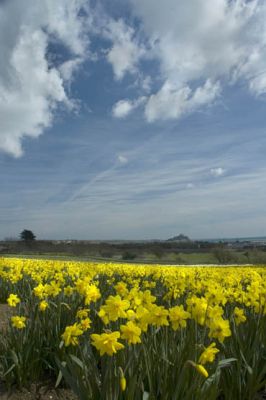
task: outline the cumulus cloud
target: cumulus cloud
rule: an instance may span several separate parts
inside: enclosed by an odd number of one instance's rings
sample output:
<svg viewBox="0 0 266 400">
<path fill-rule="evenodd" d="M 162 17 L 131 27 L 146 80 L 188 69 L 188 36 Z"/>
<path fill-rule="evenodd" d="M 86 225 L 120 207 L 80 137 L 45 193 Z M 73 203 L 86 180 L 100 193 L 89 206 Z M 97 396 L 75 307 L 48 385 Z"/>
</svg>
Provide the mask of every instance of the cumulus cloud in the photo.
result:
<svg viewBox="0 0 266 400">
<path fill-rule="evenodd" d="M 213 103 L 221 93 L 224 85 L 233 84 L 237 81 L 244 80 L 251 94 L 260 95 L 266 92 L 266 3 L 262 0 L 191 0 L 187 2 L 181 2 L 174 0 L 167 0 L 163 2 L 154 2 L 154 0 L 130 0 L 133 12 L 140 22 L 141 32 L 143 39 L 142 52 L 135 51 L 138 56 L 138 61 L 142 58 L 155 60 L 159 66 L 160 75 L 153 78 L 153 83 L 161 79 L 161 87 L 152 93 L 145 106 L 145 114 L 148 121 L 153 121 L 157 119 L 179 118 L 184 114 Z M 135 68 L 137 64 L 130 61 L 127 69 Z"/>
<path fill-rule="evenodd" d="M 152 80 L 150 76 L 147 76 L 143 78 L 140 82 L 141 82 L 141 86 L 145 93 L 146 92 L 150 92 L 152 83 Z"/>
<path fill-rule="evenodd" d="M 121 100 L 116 103 L 115 104 L 112 109 L 112 115 L 116 118 L 124 118 L 127 116 L 135 109 L 145 102 L 146 98 L 147 97 L 143 96 L 138 99 L 132 101 L 132 100 L 125 99 Z"/>
<path fill-rule="evenodd" d="M 212 168 L 210 171 L 211 175 L 215 177 L 219 177 L 224 175 L 226 171 L 225 169 L 221 167 L 216 167 L 218 168 Z"/>
<path fill-rule="evenodd" d="M 129 100 L 120 100 L 113 106 L 112 113 L 114 117 L 119 118 L 123 118 L 130 114 L 134 107 L 133 103 Z"/>
<path fill-rule="evenodd" d="M 142 104 L 145 117 L 149 123 L 160 119 L 178 119 L 201 108 L 214 104 L 217 98 L 222 95 L 224 86 L 243 81 L 252 95 L 259 96 L 266 94 L 266 2 L 262 0 L 192 0 L 185 2 L 173 0 L 158 1 L 150 0 L 128 0 L 126 7 L 130 6 L 130 18 L 124 20 L 123 2 L 117 2 L 121 17 L 114 19 L 104 11 L 104 0 L 92 10 L 90 0 L 27 0 L 27 4 L 19 0 L 0 1 L 0 149 L 16 156 L 22 155 L 22 138 L 27 137 L 37 137 L 47 128 L 52 125 L 55 111 L 59 103 L 71 108 L 68 91 L 74 75 L 85 58 L 103 54 L 112 67 L 115 80 L 120 81 L 129 73 L 134 75 L 138 93 L 136 99 L 121 98 L 112 108 L 113 117 L 124 118 Z M 88 53 L 89 31 L 96 37 L 96 55 Z M 51 47 L 63 52 L 65 58 L 54 62 Z"/>
<path fill-rule="evenodd" d="M 64 62 L 60 65 L 59 69 L 62 79 L 63 79 L 68 82 L 71 82 L 74 72 L 77 71 L 81 63 L 84 61 L 82 57 L 76 57 L 76 58 L 68 60 Z"/>
<path fill-rule="evenodd" d="M 77 65 L 77 61 L 83 57 L 87 44 L 87 38 L 82 17 L 78 16 L 85 2 L 81 0 L 71 0 L 67 2 L 63 0 L 57 0 L 55 4 L 52 0 L 28 0 L 26 5 L 19 0 L 9 0 L 0 4 L 0 49 L 1 53 L 0 68 L 0 150 L 5 151 L 17 157 L 22 154 L 21 140 L 25 137 L 38 137 L 44 130 L 52 124 L 54 112 L 58 104 L 62 103 L 66 106 L 71 106 L 71 102 L 68 98 L 65 88 L 65 83 L 70 80 L 73 72 Z M 69 59 L 56 66 L 49 58 L 49 45 L 51 41 L 55 46 L 59 44 L 65 46 L 70 54 Z"/>
<path fill-rule="evenodd" d="M 220 86 L 219 82 L 213 83 L 209 80 L 207 80 L 204 85 L 199 87 L 193 92 L 188 85 L 177 89 L 170 81 L 166 81 L 162 87 L 157 93 L 150 96 L 145 108 L 145 114 L 148 121 L 152 122 L 158 119 L 176 119 L 182 116 L 183 114 L 188 113 L 202 106 L 212 103 L 220 93 Z"/>
<path fill-rule="evenodd" d="M 133 28 L 126 25 L 122 19 L 120 19 L 117 21 L 110 19 L 108 24 L 104 31 L 107 38 L 111 40 L 113 44 L 107 54 L 107 59 L 112 66 L 114 73 L 116 79 L 119 80 L 123 78 L 126 72 L 134 73 L 136 70 L 137 64 L 139 60 L 144 53 L 143 47 L 139 44 L 137 39 Z"/>
</svg>

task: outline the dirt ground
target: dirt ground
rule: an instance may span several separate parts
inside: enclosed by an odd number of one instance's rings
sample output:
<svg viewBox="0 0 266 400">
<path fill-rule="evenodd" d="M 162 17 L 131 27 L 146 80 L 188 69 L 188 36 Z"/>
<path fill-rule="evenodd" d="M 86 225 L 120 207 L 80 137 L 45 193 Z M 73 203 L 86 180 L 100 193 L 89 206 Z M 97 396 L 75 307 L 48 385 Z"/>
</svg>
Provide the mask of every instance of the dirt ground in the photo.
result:
<svg viewBox="0 0 266 400">
<path fill-rule="evenodd" d="M 0 391 L 0 400 L 79 400 L 70 390 L 64 389 L 53 389 L 45 387 L 41 387 L 33 384 L 29 390 L 24 389 L 20 391 L 16 390 L 9 393 L 5 391 Z"/>
</svg>

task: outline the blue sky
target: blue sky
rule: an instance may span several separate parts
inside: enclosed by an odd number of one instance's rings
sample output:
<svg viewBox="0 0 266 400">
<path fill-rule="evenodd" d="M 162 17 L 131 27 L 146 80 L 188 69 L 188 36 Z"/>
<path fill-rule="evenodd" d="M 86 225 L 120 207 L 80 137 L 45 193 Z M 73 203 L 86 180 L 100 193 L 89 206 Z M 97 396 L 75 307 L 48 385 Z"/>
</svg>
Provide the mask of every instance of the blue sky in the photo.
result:
<svg viewBox="0 0 266 400">
<path fill-rule="evenodd" d="M 25 228 L 33 230 L 39 239 L 165 239 L 182 232 L 193 238 L 237 237 L 266 235 L 265 201 L 266 197 L 265 126 L 266 59 L 266 7 L 263 1 L 191 0 L 182 5 L 174 0 L 155 3 L 150 0 L 114 0 L 111 7 L 108 1 L 71 0 L 67 2 L 59 0 L 28 1 L 28 7 L 23 9 L 19 0 L 0 2 L 0 49 L 3 56 L 0 62 L 0 238 L 15 237 Z"/>
</svg>

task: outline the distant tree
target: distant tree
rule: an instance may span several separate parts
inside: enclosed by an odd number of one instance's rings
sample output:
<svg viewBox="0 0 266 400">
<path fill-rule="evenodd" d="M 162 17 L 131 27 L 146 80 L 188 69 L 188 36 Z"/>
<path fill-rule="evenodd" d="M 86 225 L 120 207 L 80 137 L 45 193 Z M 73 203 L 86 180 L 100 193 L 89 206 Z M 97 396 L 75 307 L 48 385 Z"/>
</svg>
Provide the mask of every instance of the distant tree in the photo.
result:
<svg viewBox="0 0 266 400">
<path fill-rule="evenodd" d="M 28 230 L 24 229 L 20 234 L 21 241 L 22 240 L 27 242 L 31 241 L 33 241 L 37 238 L 36 237 L 31 230 Z"/>
</svg>

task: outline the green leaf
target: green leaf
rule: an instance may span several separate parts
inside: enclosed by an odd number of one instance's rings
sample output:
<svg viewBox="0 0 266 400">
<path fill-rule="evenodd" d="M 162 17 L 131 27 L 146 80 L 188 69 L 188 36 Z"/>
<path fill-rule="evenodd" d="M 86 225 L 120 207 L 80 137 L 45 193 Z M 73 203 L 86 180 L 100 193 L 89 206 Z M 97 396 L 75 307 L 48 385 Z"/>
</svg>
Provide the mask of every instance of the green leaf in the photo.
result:
<svg viewBox="0 0 266 400">
<path fill-rule="evenodd" d="M 73 377 L 73 374 L 69 373 L 68 369 L 66 367 L 66 363 L 64 362 L 61 363 L 59 359 L 56 357 L 55 359 L 57 364 L 65 379 L 65 380 L 67 383 L 76 394 L 80 393 L 79 392 L 79 388 L 77 384 L 77 383 Z"/>
<path fill-rule="evenodd" d="M 63 373 L 62 375 L 61 369 L 58 374 L 58 376 L 55 384 L 55 388 L 57 388 L 61 382 L 61 381 L 63 377 Z"/>
<path fill-rule="evenodd" d="M 221 372 L 221 368 L 217 367 L 216 371 L 211 375 L 207 378 L 203 385 L 201 390 L 202 394 L 206 394 L 207 391 L 211 389 L 211 387 L 218 386 L 220 379 Z"/>
<path fill-rule="evenodd" d="M 4 373 L 3 377 L 7 376 L 16 366 L 16 364 L 12 364 L 12 366 Z"/>
<path fill-rule="evenodd" d="M 19 360 L 17 355 L 14 350 L 11 350 L 11 352 L 12 358 L 16 366 L 17 365 L 19 364 Z"/>
<path fill-rule="evenodd" d="M 77 356 L 70 354 L 70 358 L 81 368 L 84 369 L 85 365 L 84 364 Z"/>
<path fill-rule="evenodd" d="M 71 308 L 67 303 L 63 302 L 61 302 L 61 305 L 65 306 L 68 310 L 71 310 Z"/>
<path fill-rule="evenodd" d="M 237 361 L 237 359 L 235 358 L 230 358 L 222 360 L 218 363 L 218 368 L 222 368 L 230 366 L 231 363 Z"/>
<path fill-rule="evenodd" d="M 245 357 L 244 356 L 243 352 L 241 350 L 240 352 L 241 356 L 245 364 L 245 366 L 249 374 L 251 375 L 253 374 L 253 370 L 247 362 Z"/>
</svg>

